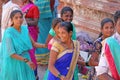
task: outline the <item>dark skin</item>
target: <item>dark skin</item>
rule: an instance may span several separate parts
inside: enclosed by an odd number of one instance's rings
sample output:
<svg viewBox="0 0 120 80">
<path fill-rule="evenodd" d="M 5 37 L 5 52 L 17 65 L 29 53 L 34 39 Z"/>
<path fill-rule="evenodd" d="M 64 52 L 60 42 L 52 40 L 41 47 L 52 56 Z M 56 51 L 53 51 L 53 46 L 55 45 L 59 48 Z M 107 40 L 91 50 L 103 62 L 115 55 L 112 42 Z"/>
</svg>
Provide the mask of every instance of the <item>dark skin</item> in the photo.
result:
<svg viewBox="0 0 120 80">
<path fill-rule="evenodd" d="M 64 21 L 71 22 L 73 19 L 73 14 L 69 11 L 65 11 L 65 13 L 63 14 L 61 14 L 61 19 Z M 46 40 L 46 44 L 50 43 L 48 42 L 54 37 L 52 35 L 48 34 L 48 36 Z"/>
<path fill-rule="evenodd" d="M 98 76 L 98 80 L 114 80 L 111 76 L 106 73 L 104 73 Z"/>
<path fill-rule="evenodd" d="M 25 18 L 28 25 L 29 26 L 37 26 L 38 24 L 38 18 Z M 23 6 L 27 4 L 31 3 L 30 0 L 22 0 Z"/>
</svg>

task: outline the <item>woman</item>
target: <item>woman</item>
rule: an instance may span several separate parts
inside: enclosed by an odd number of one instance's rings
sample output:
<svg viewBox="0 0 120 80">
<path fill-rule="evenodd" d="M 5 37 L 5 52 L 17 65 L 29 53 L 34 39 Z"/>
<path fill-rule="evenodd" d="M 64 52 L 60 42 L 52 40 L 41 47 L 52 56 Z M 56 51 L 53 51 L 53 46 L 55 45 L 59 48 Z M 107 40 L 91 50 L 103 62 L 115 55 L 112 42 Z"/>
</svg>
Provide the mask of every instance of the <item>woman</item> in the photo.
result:
<svg viewBox="0 0 120 80">
<path fill-rule="evenodd" d="M 6 29 L 2 42 L 1 47 L 1 51 L 2 57 L 1 55 L 2 61 L 2 65 L 0 75 L 0 79 L 3 80 L 35 80 L 34 72 L 33 71 L 36 67 L 34 63 L 30 61 L 32 60 L 30 58 L 29 55 L 29 51 L 32 47 L 33 44 L 33 47 L 37 47 L 42 48 L 40 47 L 45 47 L 45 45 L 39 44 L 35 42 L 34 41 L 29 35 L 29 33 L 27 27 L 28 26 L 21 25 L 23 21 L 23 16 L 22 12 L 18 10 L 14 10 L 11 14 L 10 17 L 12 22 L 12 26 Z"/>
<path fill-rule="evenodd" d="M 34 40 L 35 41 L 37 41 L 38 37 L 38 28 L 37 24 L 38 26 L 39 12 L 38 7 L 33 4 L 34 3 L 29 0 L 24 0 L 23 3 L 22 9 L 21 7 L 23 13 L 25 14 L 25 18 L 28 25 L 28 29 L 31 36 Z M 35 56 L 35 48 L 33 48 L 29 51 L 32 62 L 35 62 L 33 63 L 37 66 L 37 62 Z M 37 78 L 37 68 L 35 70 L 35 75 Z"/>
<path fill-rule="evenodd" d="M 61 17 L 62 21 L 72 22 L 73 18 L 73 12 L 72 8 L 68 7 L 64 7 L 61 11 Z M 52 27 L 49 32 L 48 37 L 46 41 L 46 43 L 47 45 L 49 41 L 56 35 L 54 30 L 53 29 Z M 73 26 L 73 30 L 72 39 L 75 40 L 76 40 L 76 30 L 74 24 Z"/>
<path fill-rule="evenodd" d="M 44 44 L 46 41 L 46 39 L 48 35 L 49 31 L 51 27 L 53 17 L 52 14 L 50 6 L 50 0 L 36 0 L 34 1 L 37 6 L 38 6 L 40 13 L 40 17 L 38 23 L 38 25 L 40 33 L 39 32 L 37 42 L 39 42 Z M 37 48 L 36 51 L 36 55 L 38 63 L 43 65 L 48 63 L 48 56 L 49 50 L 46 48 L 42 49 L 41 47 L 41 49 Z"/>
<path fill-rule="evenodd" d="M 101 23 L 101 32 L 98 39 L 94 42 L 94 44 L 95 48 L 93 53 L 90 59 L 89 64 L 91 66 L 98 66 L 99 60 L 99 54 L 101 53 L 101 49 L 102 47 L 101 42 L 108 37 L 112 36 L 114 32 L 114 25 L 113 21 L 109 18 L 106 18 L 102 20 Z"/>
<path fill-rule="evenodd" d="M 111 36 L 112 37 L 107 38 L 103 41 L 102 42 L 103 47 L 101 53 L 99 64 L 96 68 L 96 69 L 98 80 L 120 80 L 120 74 L 119 76 L 120 70 L 120 59 L 119 61 L 120 55 L 119 56 L 120 48 L 120 10 L 118 10 L 118 12 L 117 10 L 113 16 L 114 16 L 114 24 L 116 32 Z"/>
<path fill-rule="evenodd" d="M 59 27 L 59 34 L 61 42 L 54 42 L 51 49 L 50 54 L 49 63 L 48 67 L 50 71 L 49 71 L 48 75 L 48 79 L 46 80 L 63 80 L 67 79 L 68 80 L 74 80 L 73 77 L 74 72 L 77 62 L 79 55 L 79 45 L 78 41 L 72 41 L 71 38 L 73 30 L 73 27 L 71 23 L 69 22 L 62 22 Z M 74 77 L 76 76 L 78 75 L 74 75 Z"/>
<path fill-rule="evenodd" d="M 64 7 L 61 11 L 61 17 L 62 21 L 72 22 L 73 18 L 73 12 L 72 8 L 65 6 L 67 7 Z M 49 32 L 48 37 L 46 41 L 46 44 L 48 44 L 48 43 L 56 34 L 54 30 L 53 29 L 52 27 L 51 30 Z M 76 30 L 74 24 L 72 24 L 73 26 L 73 31 L 71 39 L 72 37 L 72 40 L 76 40 Z M 75 73 L 76 76 L 78 73 L 78 66 L 76 66 Z M 78 77 L 75 77 L 75 80 L 78 80 Z"/>
<path fill-rule="evenodd" d="M 57 42 L 60 41 L 59 32 L 59 26 L 62 21 L 61 18 L 56 18 L 54 19 L 53 19 L 52 23 L 52 27 L 56 34 L 49 42 L 48 45 L 48 49 L 51 50 L 51 48 L 53 44 L 53 43 L 57 41 Z M 48 74 L 48 68 L 44 76 L 44 80 L 47 80 Z"/>
<path fill-rule="evenodd" d="M 56 34 L 50 41 L 48 44 L 48 49 L 50 50 L 52 46 L 53 43 L 60 40 L 59 35 L 59 26 L 62 21 L 61 18 L 57 18 L 53 19 L 52 23 L 52 27 Z"/>
<path fill-rule="evenodd" d="M 102 20 L 101 23 L 101 32 L 98 39 L 94 42 L 94 51 L 93 51 L 90 59 L 89 62 L 86 63 L 89 63 L 90 66 L 98 66 L 100 54 L 101 52 L 102 46 L 101 42 L 105 39 L 113 35 L 114 31 L 114 23 L 113 22 L 110 18 L 106 18 Z M 97 67 L 93 68 L 92 69 L 92 70 L 90 74 L 90 75 L 94 77 L 96 72 L 95 73 L 95 68 Z"/>
</svg>

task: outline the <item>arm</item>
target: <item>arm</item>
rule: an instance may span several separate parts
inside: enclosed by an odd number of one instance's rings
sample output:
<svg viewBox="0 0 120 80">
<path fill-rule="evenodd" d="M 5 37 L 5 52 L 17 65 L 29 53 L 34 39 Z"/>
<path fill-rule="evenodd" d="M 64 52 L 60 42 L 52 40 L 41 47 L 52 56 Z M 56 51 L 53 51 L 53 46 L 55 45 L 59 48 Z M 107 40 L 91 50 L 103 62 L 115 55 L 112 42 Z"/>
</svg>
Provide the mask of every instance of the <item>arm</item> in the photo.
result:
<svg viewBox="0 0 120 80">
<path fill-rule="evenodd" d="M 106 73 L 104 73 L 98 76 L 98 80 L 114 80 L 111 76 Z"/>
<path fill-rule="evenodd" d="M 11 55 L 12 58 L 22 61 L 26 62 L 31 68 L 32 69 L 34 70 L 36 67 L 34 63 L 27 59 L 21 56 L 14 53 L 14 54 Z"/>
<path fill-rule="evenodd" d="M 50 55 L 48 67 L 49 69 L 53 74 L 54 75 L 57 77 L 59 76 L 57 75 L 61 73 L 56 69 L 54 65 L 56 60 L 57 60 L 57 57 L 58 53 L 52 50 L 50 51 Z M 61 76 L 60 79 L 63 80 L 64 76 Z"/>
<path fill-rule="evenodd" d="M 55 33 L 52 27 L 49 32 L 48 36 L 46 40 L 46 41 L 47 46 L 49 42 L 55 35 Z"/>
<path fill-rule="evenodd" d="M 30 18 L 26 18 L 26 21 L 29 26 L 37 26 L 38 24 L 38 18 L 33 18 L 35 19 Z"/>
<path fill-rule="evenodd" d="M 52 37 L 49 33 L 48 36 L 46 40 L 46 41 L 47 46 L 49 42 L 53 37 L 53 35 Z"/>
<path fill-rule="evenodd" d="M 93 53 L 92 54 L 92 55 L 89 61 L 90 66 L 98 66 L 99 59 L 98 61 L 99 57 L 99 53 L 95 52 Z"/>
<path fill-rule="evenodd" d="M 26 12 L 26 17 L 27 17 L 27 14 L 29 15 L 29 13 L 30 10 L 32 13 L 32 15 L 30 12 L 30 14 L 33 16 L 29 18 L 29 17 L 25 19 L 27 20 L 26 21 L 29 26 L 37 26 L 38 25 L 38 21 L 40 16 L 39 17 L 40 13 L 39 15 L 39 10 L 37 6 L 35 6 L 35 5 L 30 8 L 30 9 L 28 12 L 28 13 L 27 13 Z"/>
<path fill-rule="evenodd" d="M 89 63 L 84 61 L 83 57 L 79 56 L 77 63 L 83 66 L 89 66 Z"/>
<path fill-rule="evenodd" d="M 46 45 L 45 44 L 41 44 L 34 41 L 33 39 L 29 34 L 33 47 L 38 48 L 46 48 Z"/>
<path fill-rule="evenodd" d="M 97 74 L 98 79 L 101 80 L 115 80 L 111 77 L 112 76 L 108 74 L 109 70 L 109 66 L 106 60 L 104 53 L 102 53 L 100 59 L 98 66 L 95 67 Z"/>
</svg>

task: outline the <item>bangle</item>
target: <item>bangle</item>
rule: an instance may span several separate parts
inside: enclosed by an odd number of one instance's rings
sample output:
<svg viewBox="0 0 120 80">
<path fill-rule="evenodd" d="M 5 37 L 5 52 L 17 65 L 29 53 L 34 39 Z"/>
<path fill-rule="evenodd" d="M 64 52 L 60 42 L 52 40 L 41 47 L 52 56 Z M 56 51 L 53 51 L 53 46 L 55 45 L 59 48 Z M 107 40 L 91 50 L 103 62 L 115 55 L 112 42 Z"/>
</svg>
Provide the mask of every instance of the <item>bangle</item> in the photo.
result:
<svg viewBox="0 0 120 80">
<path fill-rule="evenodd" d="M 88 62 L 85 62 L 85 65 L 88 66 L 89 66 Z"/>
<path fill-rule="evenodd" d="M 25 58 L 24 61 L 24 62 L 28 63 L 26 62 L 29 62 L 29 60 Z"/>
<path fill-rule="evenodd" d="M 57 77 L 60 78 L 61 76 L 60 72 Z"/>
</svg>

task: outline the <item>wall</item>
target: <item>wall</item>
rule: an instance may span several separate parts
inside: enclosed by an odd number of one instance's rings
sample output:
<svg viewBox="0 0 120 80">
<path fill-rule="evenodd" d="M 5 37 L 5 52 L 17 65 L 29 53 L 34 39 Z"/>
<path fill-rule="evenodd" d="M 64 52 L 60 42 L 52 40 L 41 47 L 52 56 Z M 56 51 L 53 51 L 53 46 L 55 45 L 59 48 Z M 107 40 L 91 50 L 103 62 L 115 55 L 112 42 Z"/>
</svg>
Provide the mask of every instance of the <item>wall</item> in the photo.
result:
<svg viewBox="0 0 120 80">
<path fill-rule="evenodd" d="M 74 12 L 74 17 L 73 21 L 76 26 L 77 26 L 76 29 L 77 27 L 77 32 L 82 31 L 86 32 L 92 36 L 94 38 L 96 38 L 98 35 L 100 31 L 100 23 L 102 19 L 106 17 L 113 18 L 113 14 L 114 14 L 116 10 L 120 10 L 120 1 L 118 0 L 60 0 L 60 6 L 57 8 L 60 9 L 64 6 L 71 6 L 69 7 L 73 8 Z"/>
</svg>

